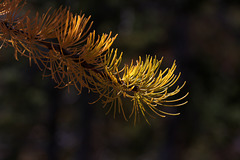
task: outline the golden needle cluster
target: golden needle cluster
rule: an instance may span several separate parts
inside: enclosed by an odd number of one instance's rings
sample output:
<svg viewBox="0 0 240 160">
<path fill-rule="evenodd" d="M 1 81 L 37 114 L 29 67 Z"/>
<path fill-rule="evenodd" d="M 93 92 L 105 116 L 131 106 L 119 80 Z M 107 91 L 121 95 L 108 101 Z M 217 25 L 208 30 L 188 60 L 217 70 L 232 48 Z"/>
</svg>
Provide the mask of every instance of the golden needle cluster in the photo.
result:
<svg viewBox="0 0 240 160">
<path fill-rule="evenodd" d="M 176 67 L 175 61 L 171 67 L 161 71 L 160 66 L 163 61 L 154 57 L 147 55 L 144 62 L 140 56 L 137 61 L 123 67 L 119 68 L 121 61 L 122 53 L 118 54 L 117 49 L 110 48 L 117 36 L 112 36 L 111 32 L 108 34 L 96 35 L 95 31 L 89 32 L 93 22 L 89 22 L 90 18 L 85 16 L 71 13 L 69 9 L 60 7 L 58 10 L 51 11 L 50 8 L 46 13 L 41 16 L 38 13 L 31 19 L 28 12 L 23 13 L 22 10 L 25 3 L 20 0 L 3 0 L 0 4 L 0 39 L 2 42 L 1 48 L 9 45 L 15 48 L 15 57 L 18 61 L 18 55 L 28 57 L 30 63 L 34 62 L 40 69 L 44 71 L 44 76 L 50 76 L 56 83 L 58 88 L 73 86 L 77 89 L 80 95 L 83 88 L 87 88 L 88 90 L 99 94 L 99 98 L 97 101 L 101 99 L 104 107 L 108 107 L 107 114 L 112 111 L 115 117 L 117 112 L 121 113 L 126 121 L 133 117 L 135 123 L 142 115 L 149 124 L 148 117 L 156 115 L 162 117 L 169 115 L 177 115 L 180 113 L 169 113 L 159 108 L 162 106 L 177 106 L 184 105 L 187 101 L 181 103 L 179 102 L 187 96 L 187 94 L 177 99 L 169 99 L 180 91 L 184 84 L 169 91 L 179 78 L 180 74 L 174 74 Z M 133 103 L 132 107 L 123 105 L 122 98 L 130 99 Z"/>
</svg>

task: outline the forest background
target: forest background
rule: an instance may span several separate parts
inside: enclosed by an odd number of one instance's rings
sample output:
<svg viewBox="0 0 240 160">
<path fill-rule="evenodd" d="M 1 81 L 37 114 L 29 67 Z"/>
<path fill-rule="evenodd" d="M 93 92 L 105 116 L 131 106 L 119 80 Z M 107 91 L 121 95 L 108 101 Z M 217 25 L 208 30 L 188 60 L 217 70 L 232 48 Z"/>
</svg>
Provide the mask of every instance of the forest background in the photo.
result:
<svg viewBox="0 0 240 160">
<path fill-rule="evenodd" d="M 97 98 L 97 95 L 89 94 L 86 90 L 79 96 L 73 87 L 68 94 L 67 89 L 56 89 L 53 81 L 49 78 L 42 79 L 42 73 L 35 64 L 30 67 L 27 58 L 19 57 L 19 61 L 14 60 L 14 50 L 10 47 L 0 50 L 0 159 L 7 160 L 59 160 L 91 159 L 104 160 L 128 160 L 132 159 L 141 160 L 149 159 L 154 160 L 223 160 L 227 159 L 236 160 L 240 158 L 240 99 L 238 98 L 240 91 L 240 2 L 236 0 L 227 1 L 221 0 L 200 0 L 196 1 L 186 0 L 179 1 L 175 0 L 166 1 L 150 0 L 83 0 L 79 1 L 67 0 L 28 0 L 25 9 L 30 10 L 33 15 L 37 12 L 43 13 L 47 11 L 49 7 L 56 9 L 61 5 L 70 7 L 73 13 L 83 13 L 87 16 L 92 15 L 93 27 L 97 34 L 108 33 L 119 34 L 112 47 L 124 51 L 122 63 L 129 64 L 132 59 L 137 60 L 139 55 L 145 58 L 145 54 L 156 55 L 159 59 L 164 56 L 162 68 L 170 67 L 175 59 L 177 64 L 177 72 L 183 73 L 178 83 L 187 82 L 181 93 L 191 92 L 187 98 L 190 103 L 175 109 L 182 114 L 174 117 L 151 119 L 151 127 L 143 120 L 135 126 L 130 122 L 126 122 L 121 116 L 114 119 L 112 115 L 105 116 L 106 110 L 102 109 L 102 103 L 88 104 Z"/>
</svg>

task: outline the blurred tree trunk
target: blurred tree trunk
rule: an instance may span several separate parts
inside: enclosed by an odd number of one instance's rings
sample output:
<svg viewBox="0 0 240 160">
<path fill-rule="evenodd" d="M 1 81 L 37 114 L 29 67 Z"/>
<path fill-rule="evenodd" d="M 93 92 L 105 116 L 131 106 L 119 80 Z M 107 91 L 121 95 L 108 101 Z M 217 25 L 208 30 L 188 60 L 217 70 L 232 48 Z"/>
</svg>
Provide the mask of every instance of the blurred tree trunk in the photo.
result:
<svg viewBox="0 0 240 160">
<path fill-rule="evenodd" d="M 47 151 L 49 160 L 57 160 L 58 158 L 57 154 L 58 152 L 57 138 L 56 134 L 57 128 L 57 120 L 60 107 L 59 101 L 60 97 L 59 94 L 58 89 L 54 88 L 51 86 L 49 87 L 53 88 L 50 90 L 51 94 L 51 106 L 49 106 L 49 113 L 48 122 L 49 140 L 49 144 L 48 149 Z"/>
<path fill-rule="evenodd" d="M 93 105 L 91 104 L 89 104 L 89 99 L 92 99 L 88 97 L 89 95 L 86 90 L 83 90 L 83 92 L 80 96 L 79 100 L 79 111 L 81 119 L 80 117 L 79 121 L 79 128 L 77 132 L 78 132 L 80 145 L 75 157 L 76 160 L 90 160 L 92 156 L 90 156 L 94 153 L 91 150 L 91 139 L 92 133 L 91 127 L 93 116 Z"/>
</svg>

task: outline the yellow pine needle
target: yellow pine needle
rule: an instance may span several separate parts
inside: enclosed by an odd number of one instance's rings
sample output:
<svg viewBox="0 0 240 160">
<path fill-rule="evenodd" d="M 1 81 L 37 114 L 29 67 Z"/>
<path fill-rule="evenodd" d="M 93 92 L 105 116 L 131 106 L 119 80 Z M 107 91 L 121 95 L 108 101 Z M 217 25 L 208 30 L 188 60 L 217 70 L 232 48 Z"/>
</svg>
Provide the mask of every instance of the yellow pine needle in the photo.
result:
<svg viewBox="0 0 240 160">
<path fill-rule="evenodd" d="M 37 12 L 34 18 L 29 18 L 29 11 L 19 17 L 19 14 L 25 3 L 20 0 L 3 0 L 0 4 L 0 39 L 2 42 L 0 48 L 11 45 L 15 50 L 14 56 L 17 61 L 19 55 L 29 58 L 29 63 L 34 62 L 39 68 L 44 70 L 44 77 L 51 77 L 56 83 L 56 87 L 61 89 L 67 87 L 74 86 L 81 95 L 83 87 L 88 89 L 88 90 L 99 94 L 99 98 L 95 102 L 101 100 L 104 108 L 108 106 L 106 114 L 108 114 L 113 110 L 114 119 L 117 113 L 122 115 L 125 120 L 133 118 L 134 124 L 139 120 L 141 116 L 150 124 L 148 117 L 153 117 L 156 115 L 162 117 L 179 115 L 179 113 L 169 113 L 161 109 L 161 106 L 173 107 L 183 105 L 188 102 L 183 100 L 187 97 L 188 93 L 181 97 L 176 99 L 171 99 L 173 96 L 178 94 L 185 84 L 178 86 L 171 92 L 173 85 L 177 83 L 181 74 L 175 74 L 176 66 L 175 60 L 171 67 L 161 70 L 162 58 L 160 60 L 147 54 L 144 62 L 140 56 L 134 65 L 133 59 L 131 64 L 119 69 L 123 53 L 118 54 L 118 50 L 111 47 L 117 36 L 112 36 L 112 31 L 108 34 L 96 35 L 96 31 L 90 31 L 93 23 L 89 21 L 91 16 L 85 17 L 85 15 L 71 13 L 69 8 L 65 8 L 61 7 L 56 10 L 49 9 L 46 13 L 41 16 Z M 124 98 L 132 101 L 132 107 L 124 106 L 122 99 Z"/>
</svg>

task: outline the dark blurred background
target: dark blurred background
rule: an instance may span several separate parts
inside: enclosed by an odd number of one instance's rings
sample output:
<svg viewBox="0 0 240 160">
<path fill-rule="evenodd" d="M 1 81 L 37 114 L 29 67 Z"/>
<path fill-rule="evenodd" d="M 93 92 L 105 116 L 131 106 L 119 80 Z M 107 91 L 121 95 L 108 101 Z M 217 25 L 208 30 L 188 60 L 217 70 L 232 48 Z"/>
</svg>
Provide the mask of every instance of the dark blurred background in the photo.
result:
<svg viewBox="0 0 240 160">
<path fill-rule="evenodd" d="M 156 55 L 159 59 L 164 55 L 163 68 L 170 67 L 175 59 L 178 65 L 176 73 L 182 72 L 182 76 L 178 82 L 179 86 L 185 81 L 188 82 L 180 94 L 191 93 L 186 99 L 190 102 L 184 106 L 176 108 L 176 112 L 181 112 L 181 116 L 153 119 L 150 127 L 143 120 L 135 126 L 130 122 L 125 122 L 121 116 L 113 120 L 112 114 L 105 116 L 106 110 L 102 109 L 102 103 L 91 105 L 87 104 L 95 99 L 97 95 L 88 94 L 86 90 L 80 96 L 72 87 L 69 94 L 67 89 L 55 89 L 53 81 L 49 78 L 42 79 L 42 72 L 33 64 L 31 68 L 26 57 L 19 57 L 19 61 L 14 60 L 14 49 L 10 47 L 0 50 L 0 160 L 7 160 L 134 160 L 240 160 L 240 95 L 240 1 L 234 0 L 225 1 L 221 0 L 200 0 L 196 1 L 188 0 L 170 0 L 166 1 L 154 0 L 83 0 L 79 1 L 67 0 L 57 0 L 53 1 L 43 0 L 29 0 L 25 10 L 30 9 L 34 15 L 37 10 L 41 13 L 46 12 L 49 7 L 56 9 L 61 5 L 71 7 L 71 11 L 75 13 L 83 12 L 87 16 L 91 15 L 94 22 L 93 28 L 99 34 L 112 32 L 119 35 L 113 46 L 124 52 L 123 63 L 129 64 L 131 60 L 147 54 Z M 129 102 L 124 107 L 132 107 Z"/>
</svg>

